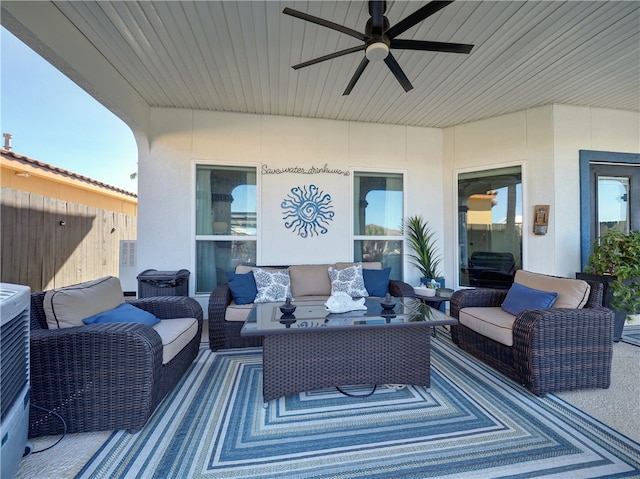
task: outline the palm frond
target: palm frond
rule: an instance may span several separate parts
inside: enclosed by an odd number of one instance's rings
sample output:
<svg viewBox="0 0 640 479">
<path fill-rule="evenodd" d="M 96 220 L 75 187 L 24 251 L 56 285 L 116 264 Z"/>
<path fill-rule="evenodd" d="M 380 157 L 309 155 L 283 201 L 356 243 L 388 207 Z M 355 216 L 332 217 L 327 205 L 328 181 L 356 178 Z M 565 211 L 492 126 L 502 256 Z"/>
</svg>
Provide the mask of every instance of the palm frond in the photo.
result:
<svg viewBox="0 0 640 479">
<path fill-rule="evenodd" d="M 441 257 L 437 252 L 434 238 L 435 234 L 421 215 L 415 215 L 406 219 L 405 226 L 409 247 L 413 250 L 413 254 L 407 255 L 425 278 L 438 278 L 442 277 L 439 270 L 439 266 L 441 261 Z"/>
</svg>

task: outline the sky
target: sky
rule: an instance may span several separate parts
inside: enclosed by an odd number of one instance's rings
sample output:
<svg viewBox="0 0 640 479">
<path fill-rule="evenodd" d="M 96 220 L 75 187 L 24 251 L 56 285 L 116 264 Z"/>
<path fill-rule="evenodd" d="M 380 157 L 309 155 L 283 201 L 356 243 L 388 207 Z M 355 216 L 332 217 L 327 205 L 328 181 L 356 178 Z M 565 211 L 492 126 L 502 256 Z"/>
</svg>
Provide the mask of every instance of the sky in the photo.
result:
<svg viewBox="0 0 640 479">
<path fill-rule="evenodd" d="M 12 152 L 70 171 L 137 194 L 137 181 L 129 176 L 137 171 L 137 148 L 133 134 L 126 124 L 50 64 L 2 27 L 0 34 L 1 79 L 0 98 L 0 125 L 2 133 L 12 133 Z M 4 138 L 0 137 L 0 146 L 4 146 Z"/>
</svg>

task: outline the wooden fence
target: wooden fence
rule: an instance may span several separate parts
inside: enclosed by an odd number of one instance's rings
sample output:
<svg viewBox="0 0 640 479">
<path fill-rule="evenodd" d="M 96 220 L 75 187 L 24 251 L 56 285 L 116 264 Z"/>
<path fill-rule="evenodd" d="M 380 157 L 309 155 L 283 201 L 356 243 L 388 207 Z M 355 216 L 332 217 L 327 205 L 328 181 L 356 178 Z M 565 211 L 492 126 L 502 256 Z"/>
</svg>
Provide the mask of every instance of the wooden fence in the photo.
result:
<svg viewBox="0 0 640 479">
<path fill-rule="evenodd" d="M 7 188 L 2 188 L 0 217 L 1 263 L 1 282 L 29 285 L 33 292 L 74 284 L 107 275 L 117 276 L 119 271 L 119 254 L 120 240 L 135 240 L 137 235 L 136 217 Z"/>
</svg>

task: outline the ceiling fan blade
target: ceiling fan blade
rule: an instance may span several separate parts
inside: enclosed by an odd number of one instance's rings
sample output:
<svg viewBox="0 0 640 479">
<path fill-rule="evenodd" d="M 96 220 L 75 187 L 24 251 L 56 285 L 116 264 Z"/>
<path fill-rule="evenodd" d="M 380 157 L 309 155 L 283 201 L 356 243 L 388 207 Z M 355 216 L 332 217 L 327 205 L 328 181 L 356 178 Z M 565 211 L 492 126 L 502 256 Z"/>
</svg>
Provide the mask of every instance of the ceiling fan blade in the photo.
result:
<svg viewBox="0 0 640 479">
<path fill-rule="evenodd" d="M 283 13 L 294 17 L 299 18 L 318 25 L 347 34 L 360 40 L 365 41 L 367 37 L 362 33 L 342 25 L 317 17 L 287 7 L 283 9 Z"/>
<path fill-rule="evenodd" d="M 365 56 L 357 68 L 348 85 L 343 93 L 343 96 L 349 95 L 360 77 L 369 63 L 369 61 Z"/>
<path fill-rule="evenodd" d="M 432 1 L 429 3 L 403 19 L 388 30 L 387 30 L 386 34 L 391 40 L 397 36 L 450 4 L 454 2 L 451 0 L 449 1 Z"/>
<path fill-rule="evenodd" d="M 359 51 L 366 49 L 364 45 L 353 47 L 347 49 L 336 52 L 329 54 L 298 64 L 291 66 L 295 70 L 302 68 L 322 62 L 328 60 Z"/>
<path fill-rule="evenodd" d="M 416 50 L 454 53 L 469 54 L 474 46 L 469 44 L 449 43 L 425 41 L 395 39 L 390 41 L 390 48 L 395 49 Z"/>
<path fill-rule="evenodd" d="M 383 35 L 384 19 L 384 13 L 386 9 L 386 1 L 376 0 L 369 0 L 369 13 L 371 16 L 371 29 L 373 34 L 378 35 Z"/>
<path fill-rule="evenodd" d="M 410 91 L 413 87 L 409 80 L 406 76 L 398 63 L 390 52 L 384 61 L 387 65 L 398 81 L 406 92 Z"/>
</svg>

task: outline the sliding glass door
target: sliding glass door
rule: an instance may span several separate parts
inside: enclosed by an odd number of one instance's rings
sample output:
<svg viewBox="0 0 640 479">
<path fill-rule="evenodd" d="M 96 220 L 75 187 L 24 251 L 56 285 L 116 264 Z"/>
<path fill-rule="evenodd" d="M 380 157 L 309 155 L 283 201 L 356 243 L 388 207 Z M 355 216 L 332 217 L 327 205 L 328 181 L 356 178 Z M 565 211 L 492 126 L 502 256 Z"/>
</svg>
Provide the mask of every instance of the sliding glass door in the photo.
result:
<svg viewBox="0 0 640 479">
<path fill-rule="evenodd" d="M 499 288 L 507 288 L 512 284 L 515 271 L 522 267 L 522 175 L 520 165 L 502 168 L 461 173 L 458 176 L 458 220 L 459 282 L 460 286 L 479 286 Z"/>
</svg>

